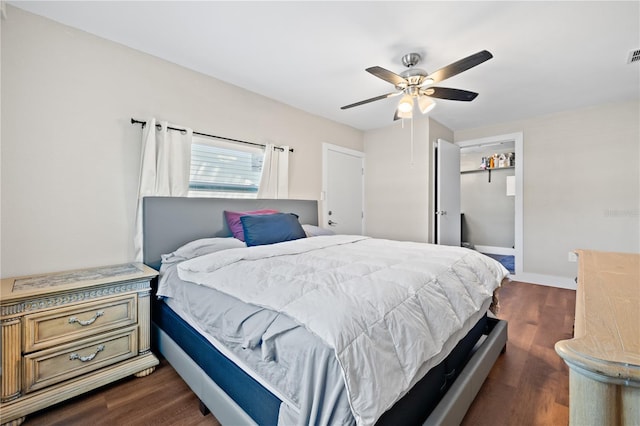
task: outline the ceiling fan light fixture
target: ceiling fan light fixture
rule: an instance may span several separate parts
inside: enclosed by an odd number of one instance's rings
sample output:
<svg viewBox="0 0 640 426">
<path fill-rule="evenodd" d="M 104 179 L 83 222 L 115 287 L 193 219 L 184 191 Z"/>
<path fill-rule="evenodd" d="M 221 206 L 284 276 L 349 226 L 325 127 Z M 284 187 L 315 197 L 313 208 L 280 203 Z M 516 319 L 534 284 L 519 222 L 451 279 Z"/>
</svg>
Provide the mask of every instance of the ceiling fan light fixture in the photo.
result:
<svg viewBox="0 0 640 426">
<path fill-rule="evenodd" d="M 412 111 L 405 112 L 397 110 L 394 115 L 394 120 L 401 119 L 411 119 L 413 114 Z"/>
<path fill-rule="evenodd" d="M 399 103 L 397 108 L 400 116 L 400 113 L 408 113 L 410 114 L 413 109 L 414 104 L 413 99 L 411 96 L 407 95 L 403 96 L 403 97 Z"/>
<path fill-rule="evenodd" d="M 422 114 L 426 114 L 435 108 L 436 104 L 436 103 L 427 97 L 423 96 L 419 96 L 421 97 L 418 97 L 418 106 Z"/>
</svg>

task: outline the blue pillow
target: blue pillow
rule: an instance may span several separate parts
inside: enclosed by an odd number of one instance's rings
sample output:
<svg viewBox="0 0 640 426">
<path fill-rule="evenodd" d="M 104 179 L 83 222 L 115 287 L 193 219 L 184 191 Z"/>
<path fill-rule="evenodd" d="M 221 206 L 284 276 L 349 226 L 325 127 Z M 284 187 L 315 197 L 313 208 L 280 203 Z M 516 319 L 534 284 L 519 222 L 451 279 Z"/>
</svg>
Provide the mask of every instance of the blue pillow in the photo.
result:
<svg viewBox="0 0 640 426">
<path fill-rule="evenodd" d="M 288 241 L 307 237 L 295 214 L 289 213 L 276 213 L 265 215 L 246 215 L 240 217 L 244 233 L 245 243 L 249 246 L 265 245 Z"/>
</svg>

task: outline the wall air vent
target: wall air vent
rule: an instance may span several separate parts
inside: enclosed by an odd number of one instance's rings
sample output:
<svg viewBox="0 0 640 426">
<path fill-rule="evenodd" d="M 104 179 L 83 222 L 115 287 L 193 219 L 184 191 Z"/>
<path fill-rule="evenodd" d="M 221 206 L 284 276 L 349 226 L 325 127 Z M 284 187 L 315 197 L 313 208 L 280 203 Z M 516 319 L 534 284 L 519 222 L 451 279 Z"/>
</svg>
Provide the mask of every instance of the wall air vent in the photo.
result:
<svg viewBox="0 0 640 426">
<path fill-rule="evenodd" d="M 640 61 L 640 49 L 638 49 L 631 51 L 629 54 L 628 61 L 627 63 L 629 64 Z"/>
</svg>

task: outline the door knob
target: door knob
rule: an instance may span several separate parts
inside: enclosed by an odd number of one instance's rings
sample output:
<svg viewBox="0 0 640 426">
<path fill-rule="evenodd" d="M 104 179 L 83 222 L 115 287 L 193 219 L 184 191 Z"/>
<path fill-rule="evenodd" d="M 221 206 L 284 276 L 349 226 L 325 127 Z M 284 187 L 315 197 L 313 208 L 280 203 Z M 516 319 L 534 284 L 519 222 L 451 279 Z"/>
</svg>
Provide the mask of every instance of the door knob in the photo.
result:
<svg viewBox="0 0 640 426">
<path fill-rule="evenodd" d="M 337 225 L 337 222 L 335 222 L 331 220 L 329 220 L 328 223 L 328 225 L 332 226 Z"/>
</svg>

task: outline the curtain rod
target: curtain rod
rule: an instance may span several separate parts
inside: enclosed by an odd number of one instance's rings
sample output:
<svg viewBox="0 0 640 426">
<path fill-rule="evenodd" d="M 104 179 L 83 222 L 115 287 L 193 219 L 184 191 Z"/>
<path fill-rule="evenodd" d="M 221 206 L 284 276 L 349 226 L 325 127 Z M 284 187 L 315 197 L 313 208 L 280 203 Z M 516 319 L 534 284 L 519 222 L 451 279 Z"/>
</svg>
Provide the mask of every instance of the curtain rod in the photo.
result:
<svg viewBox="0 0 640 426">
<path fill-rule="evenodd" d="M 193 131 L 193 134 L 208 137 L 235 142 L 266 148 L 266 145 L 257 143 L 240 140 L 208 134 L 195 131 Z M 143 129 L 146 124 L 146 121 L 138 120 L 131 117 L 131 125 L 137 124 L 141 124 Z M 168 130 L 183 131 L 186 129 L 178 128 L 167 126 Z M 273 148 L 281 151 L 284 151 L 284 148 L 276 146 Z M 294 152 L 294 148 L 290 148 L 289 151 Z M 156 126 L 160 126 L 158 123 Z"/>
</svg>

